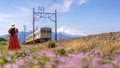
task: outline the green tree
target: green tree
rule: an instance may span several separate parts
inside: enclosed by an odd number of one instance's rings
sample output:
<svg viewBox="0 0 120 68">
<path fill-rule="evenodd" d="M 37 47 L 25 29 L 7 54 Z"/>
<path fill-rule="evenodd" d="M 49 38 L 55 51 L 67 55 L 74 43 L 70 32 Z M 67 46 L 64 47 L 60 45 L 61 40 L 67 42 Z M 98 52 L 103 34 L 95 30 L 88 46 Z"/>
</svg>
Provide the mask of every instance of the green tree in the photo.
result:
<svg viewBox="0 0 120 68">
<path fill-rule="evenodd" d="M 4 38 L 0 38 L 0 41 L 5 41 L 5 39 Z"/>
</svg>

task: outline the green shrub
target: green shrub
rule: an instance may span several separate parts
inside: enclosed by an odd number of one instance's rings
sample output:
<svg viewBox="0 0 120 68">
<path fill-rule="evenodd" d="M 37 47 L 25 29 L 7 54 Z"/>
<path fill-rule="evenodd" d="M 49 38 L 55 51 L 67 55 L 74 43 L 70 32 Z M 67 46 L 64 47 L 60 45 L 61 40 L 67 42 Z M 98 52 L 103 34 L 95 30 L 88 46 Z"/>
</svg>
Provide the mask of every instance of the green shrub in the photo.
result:
<svg viewBox="0 0 120 68">
<path fill-rule="evenodd" d="M 4 38 L 0 38 L 0 41 L 5 41 L 5 39 Z"/>
<path fill-rule="evenodd" d="M 67 56 L 67 54 L 65 50 L 63 49 L 58 49 L 54 51 L 56 52 L 55 53 L 58 55 L 63 56 Z"/>
<path fill-rule="evenodd" d="M 46 57 L 40 57 L 42 58 L 38 58 L 38 60 L 40 64 L 44 64 L 49 61 L 50 61 L 50 59 Z"/>
<path fill-rule="evenodd" d="M 8 61 L 4 58 L 0 58 L 0 65 L 3 65 L 7 63 Z"/>
<path fill-rule="evenodd" d="M 47 45 L 49 47 L 47 48 L 52 48 L 56 47 L 55 42 L 51 41 L 49 41 Z"/>
<path fill-rule="evenodd" d="M 33 68 L 40 68 L 40 66 L 36 65 L 34 65 Z"/>
</svg>

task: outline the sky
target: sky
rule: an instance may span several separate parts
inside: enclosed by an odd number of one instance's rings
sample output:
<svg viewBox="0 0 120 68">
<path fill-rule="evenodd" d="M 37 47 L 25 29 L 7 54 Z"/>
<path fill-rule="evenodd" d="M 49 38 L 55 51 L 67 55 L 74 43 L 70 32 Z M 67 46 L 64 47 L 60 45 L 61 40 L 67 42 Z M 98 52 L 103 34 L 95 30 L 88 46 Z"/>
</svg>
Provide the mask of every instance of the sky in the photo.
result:
<svg viewBox="0 0 120 68">
<path fill-rule="evenodd" d="M 113 32 L 120 31 L 120 0 L 1 0 L 0 3 L 0 35 L 7 34 L 9 29 L 12 22 L 16 23 L 16 27 L 20 30 L 18 31 L 23 31 L 23 25 L 26 25 L 26 31 L 31 31 L 32 29 L 32 10 L 34 7 L 37 12 L 38 6 L 42 6 L 45 8 L 45 12 L 54 13 L 55 9 L 57 9 L 57 28 L 59 28 L 62 26 L 66 26 L 72 29 L 74 29 L 78 31 L 79 32 L 86 34 L 97 34 L 109 32 Z M 54 22 L 47 18 L 43 18 L 38 21 L 35 21 L 35 27 L 38 28 L 45 26 L 48 26 L 54 29 Z"/>
</svg>

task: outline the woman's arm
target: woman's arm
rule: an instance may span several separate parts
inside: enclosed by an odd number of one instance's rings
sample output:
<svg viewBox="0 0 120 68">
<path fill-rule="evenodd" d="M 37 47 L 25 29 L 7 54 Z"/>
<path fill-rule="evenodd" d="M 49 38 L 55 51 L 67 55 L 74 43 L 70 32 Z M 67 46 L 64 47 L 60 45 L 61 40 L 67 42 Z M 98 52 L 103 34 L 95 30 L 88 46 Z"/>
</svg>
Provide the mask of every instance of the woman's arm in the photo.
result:
<svg viewBox="0 0 120 68">
<path fill-rule="evenodd" d="M 18 35 L 18 30 L 19 29 L 15 28 L 15 35 Z"/>
</svg>

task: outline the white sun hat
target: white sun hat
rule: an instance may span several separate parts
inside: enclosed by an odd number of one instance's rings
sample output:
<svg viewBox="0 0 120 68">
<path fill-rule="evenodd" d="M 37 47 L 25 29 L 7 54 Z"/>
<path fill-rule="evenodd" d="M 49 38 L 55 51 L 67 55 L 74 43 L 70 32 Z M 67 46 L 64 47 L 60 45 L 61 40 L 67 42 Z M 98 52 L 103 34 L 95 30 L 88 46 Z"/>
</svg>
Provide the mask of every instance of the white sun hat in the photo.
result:
<svg viewBox="0 0 120 68">
<path fill-rule="evenodd" d="M 11 28 L 15 28 L 15 23 L 11 23 Z"/>
</svg>

